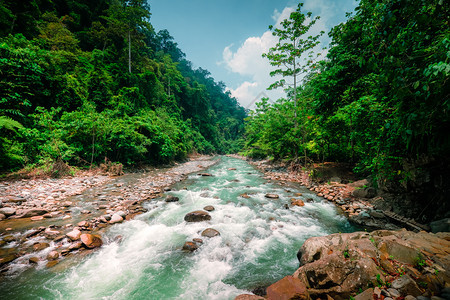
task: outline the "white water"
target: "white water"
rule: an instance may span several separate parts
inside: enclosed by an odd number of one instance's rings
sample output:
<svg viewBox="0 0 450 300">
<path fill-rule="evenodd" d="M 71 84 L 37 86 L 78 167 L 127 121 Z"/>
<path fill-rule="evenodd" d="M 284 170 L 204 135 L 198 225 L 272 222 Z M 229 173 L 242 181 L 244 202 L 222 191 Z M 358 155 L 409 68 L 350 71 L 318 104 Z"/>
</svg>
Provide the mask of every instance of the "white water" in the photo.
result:
<svg viewBox="0 0 450 300">
<path fill-rule="evenodd" d="M 308 237 L 328 234 L 341 231 L 352 231 L 351 227 L 343 216 L 339 215 L 333 205 L 302 188 L 287 190 L 279 185 L 267 182 L 258 171 L 244 161 L 224 157 L 220 163 L 209 170 L 213 177 L 190 176 L 188 180 L 177 185 L 171 194 L 180 198 L 178 203 L 166 203 L 161 199 L 147 203 L 148 213 L 141 215 L 134 220 L 112 226 L 107 232 L 105 238 L 108 242 L 98 251 L 75 266 L 55 273 L 44 269 L 25 273 L 0 285 L 1 290 L 11 299 L 232 299 L 242 293 L 247 293 L 258 286 L 266 286 L 294 272 L 298 265 L 296 254 L 301 245 Z M 212 221 L 193 223 L 184 222 L 184 217 L 187 212 L 201 209 L 207 205 L 212 205 L 216 208 L 211 213 Z M 202 238 L 204 242 L 194 253 L 187 253 L 180 250 L 185 241 L 191 241 L 195 238 Z M 284 207 L 297 192 L 303 193 L 304 207 Z M 221 235 L 213 238 L 201 237 L 201 232 L 208 227 L 218 230 Z M 263 197 L 267 193 L 280 194 L 280 199 L 270 199 Z M 238 195 L 248 193 L 252 198 L 246 199 Z M 307 198 L 312 198 L 315 202 L 307 203 Z M 228 170 L 231 166 L 238 170 Z"/>
</svg>

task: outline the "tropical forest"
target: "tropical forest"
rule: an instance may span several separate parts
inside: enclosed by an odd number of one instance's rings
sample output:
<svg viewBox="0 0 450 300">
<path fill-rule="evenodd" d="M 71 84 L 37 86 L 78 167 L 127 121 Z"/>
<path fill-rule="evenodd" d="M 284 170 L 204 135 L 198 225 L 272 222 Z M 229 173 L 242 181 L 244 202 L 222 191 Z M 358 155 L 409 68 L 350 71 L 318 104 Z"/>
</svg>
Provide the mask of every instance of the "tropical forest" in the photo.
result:
<svg viewBox="0 0 450 300">
<path fill-rule="evenodd" d="M 0 0 L 0 298 L 11 299 L 274 299 L 450 299 L 450 2 L 445 0 L 355 0 L 343 21 L 328 30 L 320 29 L 324 17 L 307 10 L 317 4 L 327 13 L 348 1 L 288 1 L 290 6 L 279 12 L 278 6 L 262 1 L 254 7 L 268 6 L 280 20 L 265 27 L 273 42 L 257 56 L 272 67 L 266 74 L 272 83 L 262 88 L 283 96 L 255 98 L 253 106 L 244 104 L 240 94 L 203 67 L 192 62 L 169 30 L 152 24 L 158 13 L 151 0 Z M 227 3 L 192 2 L 224 12 L 241 1 Z"/>
</svg>

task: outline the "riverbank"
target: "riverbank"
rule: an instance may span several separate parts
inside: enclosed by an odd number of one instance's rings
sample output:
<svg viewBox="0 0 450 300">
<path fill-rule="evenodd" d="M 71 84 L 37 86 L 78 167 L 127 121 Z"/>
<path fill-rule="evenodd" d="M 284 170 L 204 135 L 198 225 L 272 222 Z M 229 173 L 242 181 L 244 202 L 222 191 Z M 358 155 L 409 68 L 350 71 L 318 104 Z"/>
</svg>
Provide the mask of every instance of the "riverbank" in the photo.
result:
<svg viewBox="0 0 450 300">
<path fill-rule="evenodd" d="M 332 165 L 328 163 L 324 165 L 317 166 L 314 171 L 302 169 L 300 166 L 291 164 L 287 162 L 275 162 L 268 160 L 259 160 L 253 161 L 241 156 L 233 156 L 235 157 L 246 160 L 264 173 L 267 179 L 277 180 L 281 182 L 293 182 L 301 184 L 325 199 L 333 203 L 342 210 L 351 223 L 373 230 L 376 229 L 397 230 L 404 228 L 415 231 L 430 230 L 428 225 L 419 223 L 414 220 L 392 212 L 382 197 L 377 195 L 376 190 L 370 187 L 367 179 L 358 179 L 352 173 L 350 168 L 336 164 Z"/>
<path fill-rule="evenodd" d="M 128 220 L 146 211 L 142 203 L 160 196 L 168 186 L 185 179 L 187 174 L 205 169 L 218 162 L 210 156 L 196 156 L 184 163 L 177 163 L 174 167 L 164 169 L 150 168 L 143 173 L 135 174 L 127 174 L 117 177 L 92 174 L 56 179 L 23 179 L 0 182 L 0 272 L 10 274 L 33 266 L 44 267 L 52 267 L 68 257 L 89 251 L 103 244 L 101 236 L 104 229 L 110 225 Z M 134 180 L 127 180 L 128 176 Z"/>
</svg>

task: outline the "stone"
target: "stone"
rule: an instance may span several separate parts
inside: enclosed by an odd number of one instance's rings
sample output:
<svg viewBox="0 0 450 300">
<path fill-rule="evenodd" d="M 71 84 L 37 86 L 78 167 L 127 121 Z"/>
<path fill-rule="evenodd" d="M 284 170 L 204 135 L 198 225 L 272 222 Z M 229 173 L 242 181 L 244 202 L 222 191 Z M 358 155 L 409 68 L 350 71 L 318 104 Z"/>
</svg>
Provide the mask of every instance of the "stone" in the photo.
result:
<svg viewBox="0 0 450 300">
<path fill-rule="evenodd" d="M 210 205 L 206 206 L 203 208 L 205 211 L 211 212 L 209 211 L 213 211 L 216 209 L 212 206 Z"/>
<path fill-rule="evenodd" d="M 109 222 L 111 224 L 119 223 L 123 222 L 124 218 L 117 214 L 113 214 Z"/>
<path fill-rule="evenodd" d="M 179 197 L 175 197 L 175 196 L 170 195 L 166 197 L 165 202 L 169 203 L 172 202 L 177 202 L 179 201 Z"/>
<path fill-rule="evenodd" d="M 373 295 L 374 293 L 374 289 L 372 288 L 368 288 L 370 289 L 367 289 L 361 293 L 355 296 L 354 299 L 355 300 L 372 300 L 374 299 Z"/>
<path fill-rule="evenodd" d="M 266 198 L 273 199 L 279 199 L 279 195 L 271 193 L 269 193 L 265 195 Z"/>
<path fill-rule="evenodd" d="M 203 240 L 199 238 L 194 238 L 193 241 L 198 244 L 203 244 Z"/>
<path fill-rule="evenodd" d="M 200 211 L 194 211 L 189 213 L 185 215 L 184 220 L 187 222 L 198 222 L 211 220 L 211 216 L 205 211 L 202 211 L 198 210 Z"/>
<path fill-rule="evenodd" d="M 295 206 L 299 206 L 301 207 L 305 205 L 305 204 L 301 199 L 297 199 L 293 198 L 291 200 L 291 205 Z"/>
<path fill-rule="evenodd" d="M 201 236 L 207 237 L 211 238 L 216 236 L 220 236 L 220 232 L 216 230 L 211 228 L 208 228 L 204 230 L 201 234 Z"/>
<path fill-rule="evenodd" d="M 47 260 L 52 261 L 50 260 L 55 260 L 59 258 L 59 253 L 57 251 L 53 250 L 54 251 L 49 252 L 47 256 Z"/>
<path fill-rule="evenodd" d="M 36 264 L 41 260 L 37 257 L 30 257 L 29 260 L 29 262 L 33 264 Z"/>
<path fill-rule="evenodd" d="M 417 297 L 418 296 L 422 294 L 422 292 L 414 280 L 408 275 L 404 275 L 404 276 L 398 278 L 392 282 L 391 286 L 392 288 L 397 290 L 403 295 L 412 295 Z"/>
<path fill-rule="evenodd" d="M 7 218 L 6 215 L 5 215 L 1 213 L 0 214 L 0 221 L 6 219 Z"/>
<path fill-rule="evenodd" d="M 50 246 L 49 243 L 43 242 L 39 243 L 35 243 L 32 248 L 33 248 L 33 251 L 40 251 L 49 247 Z"/>
<path fill-rule="evenodd" d="M 102 246 L 103 243 L 101 238 L 99 235 L 89 234 L 81 234 L 80 239 L 84 246 L 88 248 L 94 248 Z"/>
<path fill-rule="evenodd" d="M 393 288 L 388 288 L 388 290 L 387 290 L 390 296 L 395 299 L 396 298 L 401 296 L 400 292 L 397 290 Z"/>
<path fill-rule="evenodd" d="M 73 251 L 79 249 L 83 246 L 83 242 L 79 241 L 77 241 L 69 245 L 68 250 Z"/>
<path fill-rule="evenodd" d="M 415 297 L 411 295 L 407 295 L 404 299 L 405 300 L 416 300 L 416 297 Z"/>
<path fill-rule="evenodd" d="M 34 216 L 29 219 L 32 221 L 39 221 L 44 219 L 44 216 Z"/>
<path fill-rule="evenodd" d="M 187 251 L 192 252 L 198 249 L 198 245 L 197 244 L 193 242 L 188 241 L 186 242 L 185 243 L 182 248 L 183 251 Z"/>
<path fill-rule="evenodd" d="M 71 231 L 66 234 L 67 238 L 68 236 L 70 240 L 74 241 L 79 240 L 81 235 L 81 231 L 77 229 L 75 229 Z"/>
<path fill-rule="evenodd" d="M 213 176 L 212 174 L 208 173 L 199 173 L 198 175 L 200 176 L 204 176 L 208 177 Z"/>
<path fill-rule="evenodd" d="M 114 213 L 122 217 L 123 218 L 125 218 L 127 215 L 127 213 L 121 210 L 120 211 L 116 211 L 118 212 Z"/>
<path fill-rule="evenodd" d="M 51 268 L 55 266 L 55 265 L 59 263 L 57 260 L 52 260 L 54 261 L 49 261 L 46 265 L 47 268 Z"/>
<path fill-rule="evenodd" d="M 447 218 L 435 221 L 434 221 L 430 223 L 431 230 L 433 233 L 444 232 L 450 232 L 450 218 Z"/>
<path fill-rule="evenodd" d="M 7 217 L 11 216 L 12 215 L 16 214 L 16 209 L 11 207 L 2 207 L 4 208 L 0 208 L 0 214 L 2 214 L 6 216 Z"/>
<path fill-rule="evenodd" d="M 24 218 L 36 216 L 40 216 L 45 214 L 49 212 L 49 211 L 45 209 L 33 208 L 35 209 L 30 209 L 23 211 L 21 215 L 18 217 L 23 218 Z"/>
<path fill-rule="evenodd" d="M 267 299 L 274 299 L 281 300 L 296 299 L 300 300 L 305 299 L 310 299 L 308 292 L 304 283 L 298 278 L 291 276 L 287 276 L 282 279 L 271 285 L 267 289 Z"/>
<path fill-rule="evenodd" d="M 352 195 L 357 198 L 372 198 L 376 196 L 376 191 L 374 188 L 370 187 L 365 187 L 367 188 L 355 189 L 352 193 Z"/>
</svg>

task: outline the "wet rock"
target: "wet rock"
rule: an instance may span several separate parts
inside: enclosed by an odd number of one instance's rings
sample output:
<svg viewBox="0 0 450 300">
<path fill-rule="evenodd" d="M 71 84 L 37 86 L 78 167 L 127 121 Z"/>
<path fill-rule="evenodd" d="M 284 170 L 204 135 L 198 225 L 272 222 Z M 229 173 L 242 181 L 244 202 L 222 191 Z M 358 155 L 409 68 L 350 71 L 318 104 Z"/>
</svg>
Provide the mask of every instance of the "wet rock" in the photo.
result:
<svg viewBox="0 0 450 300">
<path fill-rule="evenodd" d="M 7 242 L 5 243 L 9 243 L 15 241 L 16 241 L 16 237 L 12 235 L 8 235 L 3 237 L 3 241 Z"/>
<path fill-rule="evenodd" d="M 77 229 L 75 229 L 71 231 L 66 234 L 67 238 L 68 236 L 70 240 L 73 241 L 79 240 L 81 235 L 81 231 Z"/>
<path fill-rule="evenodd" d="M 118 211 L 114 214 L 116 214 L 122 217 L 123 218 L 125 218 L 127 215 L 127 213 L 121 210 Z"/>
<path fill-rule="evenodd" d="M 46 265 L 47 268 L 51 268 L 58 264 L 59 262 L 56 260 L 52 260 L 54 261 L 49 261 Z"/>
<path fill-rule="evenodd" d="M 251 197 L 246 193 L 242 194 L 239 196 L 247 199 Z"/>
<path fill-rule="evenodd" d="M 175 197 L 175 196 L 170 195 L 166 197 L 165 202 L 169 203 L 172 202 L 177 202 L 179 201 L 179 197 Z"/>
<path fill-rule="evenodd" d="M 305 205 L 303 201 L 301 199 L 297 199 L 293 198 L 291 200 L 291 205 L 295 206 L 299 206 L 301 207 Z"/>
<path fill-rule="evenodd" d="M 124 221 L 123 217 L 122 217 L 118 214 L 113 214 L 109 222 L 111 224 L 120 223 Z"/>
<path fill-rule="evenodd" d="M 49 212 L 49 211 L 45 209 L 33 208 L 35 209 L 30 209 L 26 210 L 18 217 L 23 218 L 24 218 L 36 216 L 40 216 L 45 214 Z"/>
<path fill-rule="evenodd" d="M 59 258 L 59 253 L 57 251 L 53 250 L 54 251 L 49 252 L 47 256 L 47 260 L 52 261 L 50 260 L 55 260 Z"/>
<path fill-rule="evenodd" d="M 232 170 L 236 170 L 236 168 L 229 168 L 227 169 L 231 171 Z"/>
<path fill-rule="evenodd" d="M 32 251 L 40 251 L 49 247 L 50 246 L 49 243 L 43 242 L 39 243 L 37 243 L 33 245 L 32 249 L 34 250 Z"/>
<path fill-rule="evenodd" d="M 0 221 L 6 219 L 7 218 L 6 215 L 0 213 Z"/>
<path fill-rule="evenodd" d="M 271 285 L 267 289 L 267 299 L 296 299 L 300 300 L 305 299 L 305 300 L 310 299 L 308 292 L 304 283 L 299 279 L 292 276 L 287 276 L 282 279 Z"/>
<path fill-rule="evenodd" d="M 170 187 L 164 187 L 163 190 L 164 192 L 168 192 L 172 190 L 171 189 Z"/>
<path fill-rule="evenodd" d="M 275 194 L 274 194 L 269 193 L 265 195 L 266 198 L 273 199 L 279 199 L 279 195 Z"/>
<path fill-rule="evenodd" d="M 203 211 L 197 210 L 199 211 L 194 211 L 189 213 L 185 215 L 184 220 L 187 222 L 198 222 L 211 220 L 211 216 L 205 211 Z"/>
<path fill-rule="evenodd" d="M 0 266 L 4 265 L 15 260 L 18 256 L 16 253 L 7 253 L 9 254 L 1 255 L 0 258 Z"/>
<path fill-rule="evenodd" d="M 83 246 L 83 242 L 79 241 L 77 241 L 69 245 L 68 250 L 73 251 L 79 249 Z"/>
<path fill-rule="evenodd" d="M 86 228 L 90 226 L 89 222 L 84 220 L 85 221 L 81 221 L 78 223 L 77 224 L 78 227 Z"/>
<path fill-rule="evenodd" d="M 203 240 L 199 238 L 194 238 L 193 241 L 198 244 L 203 244 Z"/>
<path fill-rule="evenodd" d="M 212 237 L 219 236 L 220 234 L 220 232 L 216 230 L 211 228 L 208 228 L 204 230 L 201 234 L 201 236 L 212 238 Z"/>
<path fill-rule="evenodd" d="M 33 216 L 35 217 L 31 217 L 30 220 L 33 221 L 39 221 L 44 219 L 44 216 Z"/>
<path fill-rule="evenodd" d="M 7 217 L 11 216 L 15 214 L 16 214 L 16 209 L 11 207 L 2 207 L 4 208 L 0 208 L 0 214 L 2 214 L 6 216 Z"/>
<path fill-rule="evenodd" d="M 99 235 L 89 234 L 82 234 L 80 237 L 81 241 L 85 247 L 90 248 L 94 248 L 102 246 L 103 243 L 101 238 Z"/>
<path fill-rule="evenodd" d="M 29 259 L 29 263 L 34 264 L 36 264 L 41 260 L 37 257 L 30 257 Z"/>
<path fill-rule="evenodd" d="M 81 214 L 89 214 L 92 212 L 88 210 L 83 210 L 82 209 Z"/>
<path fill-rule="evenodd" d="M 193 242 L 188 241 L 186 242 L 185 243 L 182 248 L 183 251 L 187 251 L 192 252 L 198 249 L 198 245 L 197 244 Z"/>
<path fill-rule="evenodd" d="M 198 175 L 200 176 L 204 176 L 208 177 L 213 176 L 212 174 L 208 173 L 199 173 Z"/>
<path fill-rule="evenodd" d="M 210 205 L 206 206 L 203 208 L 205 211 L 211 212 L 209 211 L 213 211 L 216 209 L 212 206 Z"/>
</svg>

